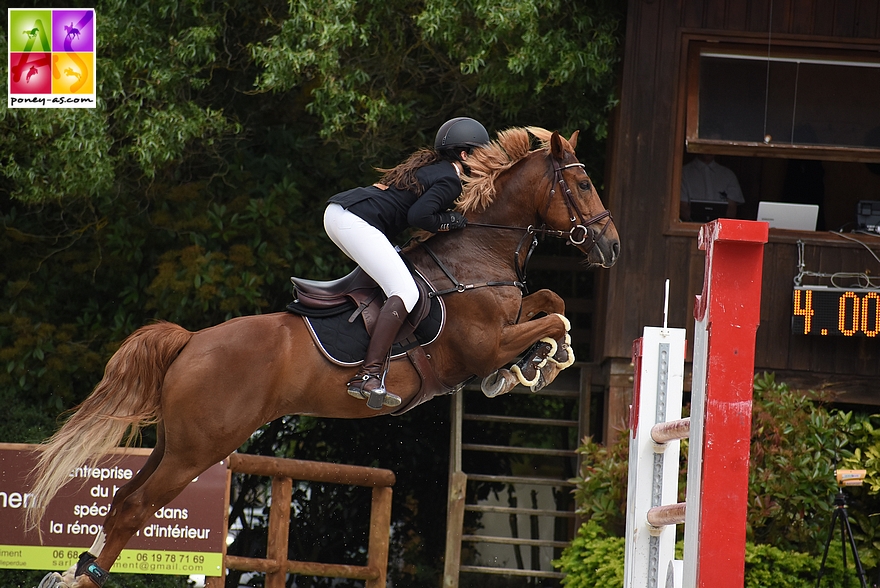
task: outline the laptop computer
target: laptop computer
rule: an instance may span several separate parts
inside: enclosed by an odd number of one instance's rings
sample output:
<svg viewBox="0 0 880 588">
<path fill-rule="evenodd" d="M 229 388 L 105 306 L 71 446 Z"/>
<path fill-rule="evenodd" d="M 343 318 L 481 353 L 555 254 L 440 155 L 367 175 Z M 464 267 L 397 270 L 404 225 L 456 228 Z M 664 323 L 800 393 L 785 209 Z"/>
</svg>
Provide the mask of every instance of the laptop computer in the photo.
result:
<svg viewBox="0 0 880 588">
<path fill-rule="evenodd" d="M 708 201 L 692 200 L 690 203 L 690 214 L 692 222 L 709 222 L 723 217 L 726 213 L 728 205 L 726 201 Z"/>
<path fill-rule="evenodd" d="M 767 221 L 771 228 L 811 231 L 815 231 L 817 222 L 819 206 L 815 204 L 802 204 L 778 202 L 761 201 L 758 206 L 757 221 Z"/>
</svg>

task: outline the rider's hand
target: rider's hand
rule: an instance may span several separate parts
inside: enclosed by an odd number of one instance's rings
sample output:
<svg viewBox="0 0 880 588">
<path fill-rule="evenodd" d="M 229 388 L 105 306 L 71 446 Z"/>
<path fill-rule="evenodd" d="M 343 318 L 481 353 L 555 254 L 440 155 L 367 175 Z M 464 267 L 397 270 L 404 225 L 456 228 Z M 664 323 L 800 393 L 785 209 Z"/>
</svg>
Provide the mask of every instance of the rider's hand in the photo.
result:
<svg viewBox="0 0 880 588">
<path fill-rule="evenodd" d="M 440 213 L 441 223 L 438 229 L 439 232 L 449 231 L 450 230 L 461 229 L 467 226 L 467 219 L 461 214 L 455 211 Z"/>
</svg>

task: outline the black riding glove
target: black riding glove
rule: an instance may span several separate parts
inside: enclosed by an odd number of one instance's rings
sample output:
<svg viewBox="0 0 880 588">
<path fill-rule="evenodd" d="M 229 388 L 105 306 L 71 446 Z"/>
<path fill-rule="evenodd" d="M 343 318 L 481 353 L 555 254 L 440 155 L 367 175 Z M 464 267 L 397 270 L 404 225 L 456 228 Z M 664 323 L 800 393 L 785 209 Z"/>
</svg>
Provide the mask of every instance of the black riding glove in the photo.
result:
<svg viewBox="0 0 880 588">
<path fill-rule="evenodd" d="M 461 229 L 467 226 L 467 219 L 461 214 L 455 211 L 450 211 L 448 212 L 440 213 L 441 222 L 438 228 L 438 232 L 451 231 L 449 230 Z"/>
</svg>

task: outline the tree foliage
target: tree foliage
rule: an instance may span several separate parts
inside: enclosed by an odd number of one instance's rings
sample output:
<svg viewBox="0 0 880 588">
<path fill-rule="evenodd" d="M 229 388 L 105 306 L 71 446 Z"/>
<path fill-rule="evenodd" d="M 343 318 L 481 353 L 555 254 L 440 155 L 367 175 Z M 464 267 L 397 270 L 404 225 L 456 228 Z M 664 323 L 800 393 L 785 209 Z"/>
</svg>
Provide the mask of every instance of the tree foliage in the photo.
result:
<svg viewBox="0 0 880 588">
<path fill-rule="evenodd" d="M 322 119 L 322 135 L 339 140 L 340 134 L 356 131 L 381 138 L 403 127 L 415 126 L 417 144 L 423 143 L 448 115 L 466 112 L 481 119 L 509 124 L 525 120 L 541 120 L 553 127 L 588 130 L 600 141 L 607 135 L 607 115 L 616 102 L 612 89 L 620 53 L 622 11 L 619 3 L 612 0 L 594 0 L 587 6 L 555 0 L 489 0 L 470 2 L 447 0 L 356 2 L 348 0 L 290 2 L 290 13 L 277 34 L 252 47 L 255 60 L 265 68 L 257 80 L 261 90 L 288 91 L 306 86 L 311 89 L 306 109 Z"/>
<path fill-rule="evenodd" d="M 97 6 L 100 30 L 96 53 L 98 107 L 93 109 L 6 109 L 0 110 L 0 169 L 5 181 L 4 191 L 23 202 L 39 202 L 63 199 L 93 198 L 105 194 L 122 194 L 153 179 L 168 164 L 178 165 L 198 153 L 200 158 L 218 156 L 213 146 L 217 139 L 240 131 L 240 126 L 202 96 L 220 62 L 222 14 L 201 8 L 200 2 L 186 8 L 173 1 L 135 3 L 115 0 Z"/>
</svg>

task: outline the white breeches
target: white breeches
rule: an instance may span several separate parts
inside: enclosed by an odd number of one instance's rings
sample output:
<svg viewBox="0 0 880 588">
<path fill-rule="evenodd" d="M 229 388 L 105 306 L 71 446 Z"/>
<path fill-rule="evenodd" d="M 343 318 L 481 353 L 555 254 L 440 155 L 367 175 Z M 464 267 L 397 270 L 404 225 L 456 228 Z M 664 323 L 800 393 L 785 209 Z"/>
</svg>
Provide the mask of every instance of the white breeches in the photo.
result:
<svg viewBox="0 0 880 588">
<path fill-rule="evenodd" d="M 351 259 L 378 283 L 387 297 L 400 296 L 408 313 L 418 301 L 419 293 L 417 287 L 406 265 L 395 248 L 382 232 L 358 216 L 335 203 L 330 203 L 324 211 L 324 227 L 331 240 Z"/>
</svg>

